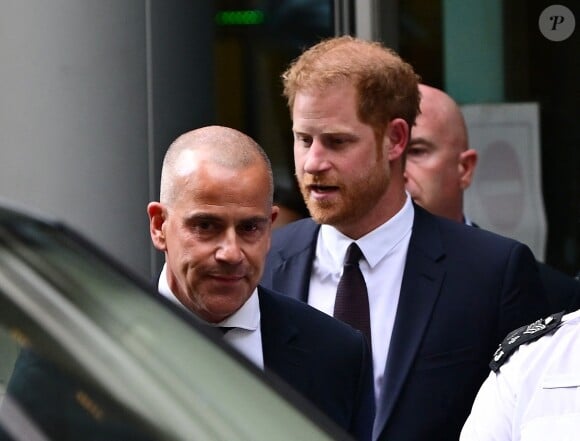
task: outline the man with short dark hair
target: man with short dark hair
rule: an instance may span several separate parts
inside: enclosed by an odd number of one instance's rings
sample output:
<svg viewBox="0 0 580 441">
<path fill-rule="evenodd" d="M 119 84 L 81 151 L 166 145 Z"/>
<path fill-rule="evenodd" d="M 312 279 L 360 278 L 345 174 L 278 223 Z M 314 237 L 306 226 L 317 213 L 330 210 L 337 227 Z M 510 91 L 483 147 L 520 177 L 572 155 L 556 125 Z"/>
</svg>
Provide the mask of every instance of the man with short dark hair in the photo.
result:
<svg viewBox="0 0 580 441">
<path fill-rule="evenodd" d="M 159 280 L 159 291 L 209 325 L 231 329 L 223 336 L 226 341 L 262 369 L 272 371 L 309 399 L 339 425 L 359 440 L 370 440 L 374 410 L 370 353 L 361 333 L 307 305 L 258 286 L 263 271 L 265 256 L 269 249 L 273 221 L 278 213 L 273 204 L 273 180 L 270 162 L 261 147 L 245 134 L 226 127 L 210 126 L 188 132 L 177 139 L 166 153 L 161 176 L 160 201 L 148 204 L 151 238 L 156 248 L 164 252 L 166 262 Z"/>
</svg>

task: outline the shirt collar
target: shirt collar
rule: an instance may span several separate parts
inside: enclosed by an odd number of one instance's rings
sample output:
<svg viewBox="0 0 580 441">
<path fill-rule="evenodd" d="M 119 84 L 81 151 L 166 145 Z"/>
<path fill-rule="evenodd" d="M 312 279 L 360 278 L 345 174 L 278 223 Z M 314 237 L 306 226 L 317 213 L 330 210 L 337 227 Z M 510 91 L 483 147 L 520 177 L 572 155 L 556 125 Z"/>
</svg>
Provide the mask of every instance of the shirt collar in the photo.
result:
<svg viewBox="0 0 580 441">
<path fill-rule="evenodd" d="M 410 196 L 406 192 L 406 199 L 402 209 L 386 222 L 356 241 L 371 269 L 375 266 L 396 247 L 399 242 L 409 233 L 412 228 L 414 216 L 414 209 Z M 321 269 L 325 268 L 329 271 L 341 270 L 348 246 L 352 243 L 352 239 L 346 236 L 330 225 L 322 225 L 320 229 L 317 254 Z"/>
<path fill-rule="evenodd" d="M 240 328 L 250 330 L 257 330 L 260 324 L 260 318 L 259 301 L 257 288 L 255 288 L 248 300 L 233 314 L 217 324 L 207 323 L 211 326 L 223 326 Z M 167 298 L 188 312 L 194 314 L 181 303 L 173 293 L 170 288 L 167 281 L 167 268 L 165 262 L 160 275 L 158 285 L 158 290 L 160 294 Z"/>
</svg>

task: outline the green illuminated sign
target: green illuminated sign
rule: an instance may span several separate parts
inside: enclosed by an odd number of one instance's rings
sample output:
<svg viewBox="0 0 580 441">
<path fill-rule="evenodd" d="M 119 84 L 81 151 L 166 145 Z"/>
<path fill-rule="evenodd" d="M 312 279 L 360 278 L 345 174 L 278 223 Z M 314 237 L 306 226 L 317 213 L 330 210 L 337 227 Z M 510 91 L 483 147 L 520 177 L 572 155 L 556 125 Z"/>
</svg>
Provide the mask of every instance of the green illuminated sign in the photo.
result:
<svg viewBox="0 0 580 441">
<path fill-rule="evenodd" d="M 231 10 L 227 11 L 220 11 L 216 14 L 215 19 L 216 23 L 220 26 L 235 26 L 258 25 L 263 23 L 264 19 L 264 13 L 259 10 Z"/>
</svg>

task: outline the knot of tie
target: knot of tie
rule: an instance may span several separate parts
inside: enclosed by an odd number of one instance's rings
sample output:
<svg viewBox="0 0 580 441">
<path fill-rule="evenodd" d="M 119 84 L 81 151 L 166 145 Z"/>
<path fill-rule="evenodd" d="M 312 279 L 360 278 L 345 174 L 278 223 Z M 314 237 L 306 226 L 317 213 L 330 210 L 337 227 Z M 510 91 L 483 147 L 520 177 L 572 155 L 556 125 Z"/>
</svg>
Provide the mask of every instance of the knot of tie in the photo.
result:
<svg viewBox="0 0 580 441">
<path fill-rule="evenodd" d="M 349 246 L 346 253 L 345 261 L 345 265 L 358 265 L 360 260 L 364 257 L 364 256 L 358 245 L 354 242 L 352 242 Z"/>
</svg>

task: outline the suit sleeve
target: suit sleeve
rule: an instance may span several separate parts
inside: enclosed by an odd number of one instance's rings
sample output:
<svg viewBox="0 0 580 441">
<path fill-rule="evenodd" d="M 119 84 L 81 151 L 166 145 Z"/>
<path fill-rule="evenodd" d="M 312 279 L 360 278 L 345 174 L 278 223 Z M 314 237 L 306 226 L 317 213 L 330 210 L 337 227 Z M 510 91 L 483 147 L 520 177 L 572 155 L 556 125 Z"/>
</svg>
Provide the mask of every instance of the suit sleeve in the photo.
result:
<svg viewBox="0 0 580 441">
<path fill-rule="evenodd" d="M 372 431 L 375 413 L 375 406 L 372 365 L 372 359 L 370 351 L 361 333 L 361 356 L 359 359 L 360 366 L 359 371 L 360 373 L 355 404 L 355 409 L 351 426 L 349 432 L 358 440 L 372 440 Z"/>
<path fill-rule="evenodd" d="M 504 275 L 501 294 L 497 340 L 499 342 L 512 330 L 546 316 L 550 314 L 550 309 L 545 290 L 540 278 L 537 263 L 531 251 L 527 246 L 520 243 L 516 243 L 511 247 Z"/>
</svg>

